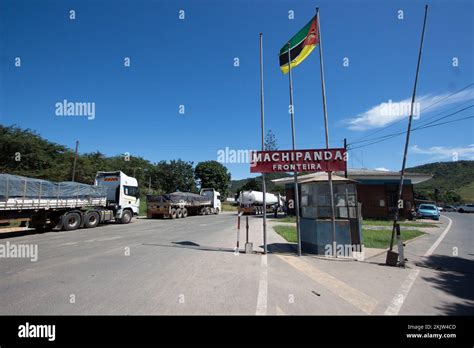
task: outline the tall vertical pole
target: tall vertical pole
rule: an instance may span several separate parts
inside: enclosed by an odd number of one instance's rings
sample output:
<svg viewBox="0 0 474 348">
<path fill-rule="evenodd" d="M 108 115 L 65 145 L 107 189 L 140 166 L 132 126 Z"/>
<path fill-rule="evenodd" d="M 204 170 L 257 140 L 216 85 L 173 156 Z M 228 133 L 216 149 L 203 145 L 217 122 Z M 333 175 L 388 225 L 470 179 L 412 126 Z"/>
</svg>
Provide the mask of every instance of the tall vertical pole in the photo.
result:
<svg viewBox="0 0 474 348">
<path fill-rule="evenodd" d="M 348 156 L 347 151 L 347 140 L 348 139 L 344 138 L 344 148 L 346 156 L 346 160 L 345 171 L 345 178 L 349 177 L 348 176 L 347 163 Z"/>
<path fill-rule="evenodd" d="M 292 146 L 293 150 L 296 150 L 295 139 L 294 112 L 293 95 L 292 77 L 291 68 L 291 55 L 290 50 L 291 46 L 289 41 L 288 43 L 288 57 L 289 79 L 290 101 L 291 124 L 292 132 Z M 295 170 L 294 175 L 294 188 L 295 210 L 296 219 L 297 237 L 297 250 L 298 256 L 301 256 L 301 244 L 300 223 L 299 196 L 297 178 L 297 173 Z"/>
<path fill-rule="evenodd" d="M 261 107 L 261 143 L 262 151 L 265 151 L 264 128 L 264 92 L 263 69 L 263 35 L 264 34 L 260 33 L 260 77 Z M 267 228 L 266 230 L 267 225 L 266 216 L 266 188 L 265 173 L 262 173 L 263 202 L 263 232 L 264 250 L 264 254 L 268 253 L 267 252 Z"/>
<path fill-rule="evenodd" d="M 76 141 L 75 152 L 74 160 L 73 162 L 72 179 L 73 183 L 75 180 L 75 174 L 77 159 L 78 155 L 78 151 L 79 141 Z"/>
<path fill-rule="evenodd" d="M 319 42 L 320 70 L 322 90 L 323 107 L 324 115 L 325 134 L 326 148 L 329 149 L 328 119 L 327 115 L 326 98 L 325 88 L 324 71 L 322 49 L 322 41 L 320 29 L 320 23 L 319 8 L 316 8 L 317 26 Z M 336 228 L 335 217 L 334 196 L 332 176 L 332 172 L 328 170 L 328 177 L 330 196 L 331 212 L 332 234 L 332 238 L 333 242 L 332 244 L 333 256 L 337 258 L 336 249 Z"/>
<path fill-rule="evenodd" d="M 404 154 L 402 164 L 402 168 L 400 174 L 400 180 L 398 190 L 397 202 L 396 207 L 392 232 L 390 247 L 390 252 L 393 248 L 393 243 L 394 235 L 397 231 L 397 238 L 399 248 L 403 248 L 403 244 L 400 239 L 400 235 L 397 229 L 399 215 L 400 209 L 400 205 L 403 204 L 402 198 L 403 185 L 406 162 L 411 130 L 414 108 L 419 71 L 422 53 L 423 43 L 427 17 L 428 5 L 425 5 L 425 12 L 420 45 L 418 58 L 415 78 L 413 91 L 411 103 L 411 106 L 404 150 Z M 404 265 L 403 250 L 399 250 L 400 260 L 400 265 L 403 266 Z"/>
</svg>

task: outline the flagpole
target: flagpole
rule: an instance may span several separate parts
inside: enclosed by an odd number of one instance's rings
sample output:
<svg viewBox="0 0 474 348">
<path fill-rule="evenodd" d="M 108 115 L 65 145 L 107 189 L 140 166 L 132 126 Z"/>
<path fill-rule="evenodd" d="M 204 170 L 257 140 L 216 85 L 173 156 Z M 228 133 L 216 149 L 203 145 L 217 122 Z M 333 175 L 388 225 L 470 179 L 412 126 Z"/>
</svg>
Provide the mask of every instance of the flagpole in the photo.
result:
<svg viewBox="0 0 474 348">
<path fill-rule="evenodd" d="M 265 151 L 264 128 L 264 91 L 263 68 L 263 35 L 264 34 L 260 33 L 260 77 L 261 107 L 261 141 L 262 151 Z M 268 253 L 267 252 L 267 239 L 266 202 L 266 188 L 265 173 L 262 173 L 263 202 L 263 234 L 264 250 L 264 254 Z"/>
<path fill-rule="evenodd" d="M 399 257 L 400 265 L 404 266 L 405 261 L 403 253 L 403 243 L 401 240 L 399 230 L 397 227 L 400 207 L 399 205 L 402 198 L 403 185 L 407 154 L 409 144 L 411 128 L 413 116 L 417 85 L 422 52 L 424 37 L 427 17 L 428 5 L 425 5 L 425 12 L 420 45 L 418 58 L 415 78 L 413 91 L 411 103 L 411 108 L 409 118 L 405 144 L 404 151 L 404 155 L 402 163 L 402 167 L 400 175 L 400 180 L 398 190 L 397 202 L 396 207 L 392 231 L 390 247 L 390 252 L 393 248 L 393 242 L 395 231 L 397 234 L 397 239 L 399 251 Z M 387 256 L 386 264 L 390 263 Z"/>
<path fill-rule="evenodd" d="M 317 6 L 316 10 L 317 26 L 319 43 L 320 69 L 322 92 L 323 106 L 324 116 L 325 134 L 326 148 L 329 149 L 328 119 L 327 115 L 326 98 L 325 88 L 324 71 L 323 63 L 322 46 L 322 40 L 321 36 L 320 27 L 319 8 Z M 330 194 L 331 214 L 332 232 L 332 236 L 333 242 L 332 244 L 333 256 L 337 258 L 336 249 L 336 228 L 335 217 L 334 196 L 332 176 L 332 172 L 328 170 L 328 178 Z"/>
<path fill-rule="evenodd" d="M 291 55 L 290 50 L 291 46 L 289 41 L 288 43 L 288 58 L 289 80 L 290 102 L 291 123 L 292 133 L 292 146 L 293 150 L 296 150 L 295 141 L 294 112 L 293 95 L 292 77 L 291 70 Z M 301 237 L 300 233 L 299 200 L 299 196 L 297 178 L 297 173 L 295 170 L 294 175 L 294 189 L 295 211 L 296 218 L 297 240 L 297 252 L 298 256 L 301 256 Z"/>
</svg>

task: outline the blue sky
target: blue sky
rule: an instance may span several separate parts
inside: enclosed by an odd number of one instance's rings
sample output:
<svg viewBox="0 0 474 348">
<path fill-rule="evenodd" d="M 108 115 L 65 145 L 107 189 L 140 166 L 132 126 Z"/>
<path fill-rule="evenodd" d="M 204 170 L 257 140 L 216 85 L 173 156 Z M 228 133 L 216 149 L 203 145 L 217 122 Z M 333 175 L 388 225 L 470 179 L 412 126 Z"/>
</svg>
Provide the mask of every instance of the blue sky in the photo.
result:
<svg viewBox="0 0 474 348">
<path fill-rule="evenodd" d="M 264 34 L 265 91 L 266 127 L 276 134 L 280 149 L 291 148 L 288 85 L 288 78 L 279 71 L 278 49 L 314 16 L 315 5 L 320 7 L 330 138 L 331 147 L 340 147 L 345 136 L 350 143 L 369 135 L 369 139 L 406 129 L 405 115 L 381 115 L 382 103 L 405 101 L 412 93 L 425 1 L 260 1 L 253 0 L 217 1 L 41 1 L 1 0 L 0 8 L 0 124 L 33 129 L 47 139 L 73 148 L 76 140 L 80 140 L 80 152 L 99 151 L 111 156 L 126 152 L 154 161 L 179 158 L 192 161 L 216 160 L 219 149 L 252 149 L 260 147 L 259 32 Z M 471 1 L 427 1 L 430 6 L 418 90 L 422 112 L 413 127 L 473 104 L 474 90 L 472 86 L 450 97 L 449 95 L 473 83 L 473 5 Z M 293 73 L 297 148 L 320 148 L 324 146 L 324 135 L 318 52 L 316 49 Z M 413 132 L 408 165 L 451 160 L 455 151 L 459 159 L 474 159 L 474 121 L 470 119 Z M 404 138 L 403 136 L 350 151 L 349 166 L 400 170 Z M 55 114 L 55 104 L 65 99 L 71 102 L 95 102 L 95 119 L 89 120 L 85 117 L 60 117 Z M 249 164 L 226 164 L 235 179 L 251 176 Z M 442 121 L 474 116 L 474 108 L 469 108 Z M 124 57 L 131 57 L 131 67 L 124 67 Z M 69 20 L 69 10 L 75 10 L 76 20 Z M 185 20 L 178 19 L 180 9 L 185 11 Z M 15 67 L 15 57 L 21 58 L 21 67 Z M 185 105 L 185 115 L 179 113 L 179 105 Z M 349 58 L 349 66 L 343 67 L 344 57 Z M 458 58 L 458 67 L 453 67 L 453 57 Z M 398 19 L 398 10 L 403 10 L 403 19 Z M 239 67 L 234 67 L 234 58 L 239 58 Z M 289 11 L 294 11 L 294 19 L 289 19 Z M 425 107 L 437 103 L 424 112 Z"/>
</svg>

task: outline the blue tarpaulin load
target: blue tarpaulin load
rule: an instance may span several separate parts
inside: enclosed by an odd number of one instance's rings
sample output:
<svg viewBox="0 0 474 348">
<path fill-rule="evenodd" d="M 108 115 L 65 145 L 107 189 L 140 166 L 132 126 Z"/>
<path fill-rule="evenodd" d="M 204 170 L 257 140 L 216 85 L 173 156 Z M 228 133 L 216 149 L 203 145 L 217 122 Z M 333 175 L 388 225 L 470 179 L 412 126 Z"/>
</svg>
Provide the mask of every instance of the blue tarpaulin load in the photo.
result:
<svg viewBox="0 0 474 348">
<path fill-rule="evenodd" d="M 5 200 L 9 198 L 20 197 L 35 199 L 51 199 L 55 198 L 59 199 L 72 198 L 98 198 L 106 196 L 106 187 L 95 186 L 73 182 L 53 182 L 45 180 L 25 177 L 16 175 L 6 174 L 0 174 L 0 199 Z"/>
</svg>

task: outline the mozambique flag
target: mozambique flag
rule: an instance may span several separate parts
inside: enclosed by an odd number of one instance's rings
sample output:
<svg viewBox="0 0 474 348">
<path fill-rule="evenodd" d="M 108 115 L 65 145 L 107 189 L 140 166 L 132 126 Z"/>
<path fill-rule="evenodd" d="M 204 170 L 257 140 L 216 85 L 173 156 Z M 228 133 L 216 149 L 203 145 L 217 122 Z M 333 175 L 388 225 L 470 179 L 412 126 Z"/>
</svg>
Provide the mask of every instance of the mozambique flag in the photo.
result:
<svg viewBox="0 0 474 348">
<path fill-rule="evenodd" d="M 290 47 L 291 64 L 291 68 L 293 68 L 300 64 L 313 50 L 319 42 L 318 20 L 316 14 L 300 31 L 289 40 L 290 44 L 286 43 L 280 50 L 279 57 L 280 69 L 285 75 L 289 70 L 288 62 L 289 58 L 288 53 L 288 47 Z"/>
</svg>

